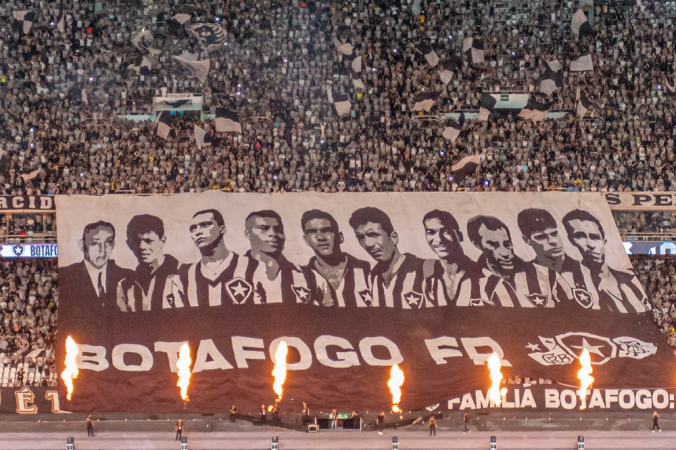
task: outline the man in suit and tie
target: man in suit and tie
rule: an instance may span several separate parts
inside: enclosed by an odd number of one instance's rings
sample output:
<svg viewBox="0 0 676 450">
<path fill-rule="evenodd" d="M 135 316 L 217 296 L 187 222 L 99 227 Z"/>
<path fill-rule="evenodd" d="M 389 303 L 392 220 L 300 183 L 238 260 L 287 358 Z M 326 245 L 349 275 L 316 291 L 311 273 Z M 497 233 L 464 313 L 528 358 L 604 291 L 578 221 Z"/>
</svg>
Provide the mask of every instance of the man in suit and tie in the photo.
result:
<svg viewBox="0 0 676 450">
<path fill-rule="evenodd" d="M 117 287 L 121 280 L 131 275 L 133 271 L 117 266 L 114 260 L 110 259 L 115 245 L 115 228 L 111 223 L 99 221 L 85 226 L 80 244 L 84 257 L 82 261 L 60 269 L 60 296 L 64 307 L 70 311 L 71 317 L 81 320 L 89 320 L 103 316 L 116 309 L 116 301 Z"/>
</svg>

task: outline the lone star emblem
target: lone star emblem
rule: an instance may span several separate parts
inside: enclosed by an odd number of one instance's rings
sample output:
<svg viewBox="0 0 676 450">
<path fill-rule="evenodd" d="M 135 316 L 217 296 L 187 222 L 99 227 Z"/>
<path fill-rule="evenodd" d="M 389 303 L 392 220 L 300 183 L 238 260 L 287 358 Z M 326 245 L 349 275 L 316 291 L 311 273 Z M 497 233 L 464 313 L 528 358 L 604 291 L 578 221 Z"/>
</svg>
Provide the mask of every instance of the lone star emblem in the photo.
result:
<svg viewBox="0 0 676 450">
<path fill-rule="evenodd" d="M 605 356 L 599 349 L 605 346 L 601 345 L 595 346 L 589 344 L 586 338 L 582 338 L 582 344 L 581 346 L 577 346 L 571 345 L 572 348 L 583 349 L 585 349 L 589 351 L 589 353 L 593 353 L 598 355 L 604 358 Z"/>
<path fill-rule="evenodd" d="M 228 293 L 233 300 L 237 304 L 241 304 L 245 302 L 250 296 L 254 288 L 244 279 L 238 277 L 231 280 L 226 284 L 226 288 Z"/>
<path fill-rule="evenodd" d="M 532 351 L 540 351 L 539 346 L 538 344 L 530 344 L 530 343 L 525 347 L 528 348 Z"/>
<path fill-rule="evenodd" d="M 530 301 L 533 306 L 538 307 L 542 307 L 546 304 L 547 298 L 545 295 L 539 294 L 532 294 L 530 295 L 526 295 L 527 299 Z"/>
<path fill-rule="evenodd" d="M 297 300 L 297 302 L 307 304 L 310 299 L 310 290 L 302 286 L 292 286 L 292 288 L 296 296 Z"/>
<path fill-rule="evenodd" d="M 422 298 L 423 298 L 422 294 L 411 291 L 404 295 L 404 298 L 409 306 L 412 308 L 420 308 L 422 305 Z"/>
<path fill-rule="evenodd" d="M 373 298 L 371 292 L 368 290 L 364 290 L 359 292 L 359 294 L 362 300 L 366 305 L 366 306 L 371 307 L 373 304 Z"/>
<path fill-rule="evenodd" d="M 577 288 L 573 290 L 573 294 L 576 301 L 583 307 L 588 309 L 593 306 L 593 298 L 591 294 L 587 291 L 583 289 Z"/>
<path fill-rule="evenodd" d="M 20 257 L 23 253 L 24 249 L 24 247 L 20 245 L 15 245 L 12 247 L 13 253 L 14 253 L 16 257 Z"/>
</svg>

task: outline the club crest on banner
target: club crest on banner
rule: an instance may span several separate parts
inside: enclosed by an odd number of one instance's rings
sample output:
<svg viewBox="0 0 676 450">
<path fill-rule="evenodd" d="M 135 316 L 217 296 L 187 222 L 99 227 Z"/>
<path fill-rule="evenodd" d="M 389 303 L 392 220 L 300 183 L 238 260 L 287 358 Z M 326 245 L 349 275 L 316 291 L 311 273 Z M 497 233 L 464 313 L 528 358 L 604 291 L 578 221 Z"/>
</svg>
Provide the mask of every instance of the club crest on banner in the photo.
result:
<svg viewBox="0 0 676 450">
<path fill-rule="evenodd" d="M 635 359 L 642 359 L 657 353 L 657 348 L 654 344 L 645 342 L 632 337 L 623 336 L 613 339 L 613 342 L 618 345 L 618 357 L 627 357 Z"/>
<path fill-rule="evenodd" d="M 422 307 L 423 303 L 423 295 L 414 291 L 410 291 L 404 295 L 404 298 L 411 309 L 418 309 Z"/>
<path fill-rule="evenodd" d="M 24 248 L 23 246 L 19 245 L 14 245 L 12 248 L 13 253 L 18 257 L 19 257 L 23 254 Z"/>
<path fill-rule="evenodd" d="M 527 298 L 532 305 L 536 307 L 543 307 L 545 306 L 547 302 L 547 298 L 545 295 L 539 294 L 529 294 L 531 295 L 526 295 Z"/>
<path fill-rule="evenodd" d="M 310 294 L 310 290 L 303 286 L 292 286 L 292 289 L 296 297 L 297 302 L 300 303 L 307 304 L 311 298 Z"/>
<path fill-rule="evenodd" d="M 539 337 L 540 344 L 529 344 L 525 346 L 533 352 L 528 355 L 539 363 L 546 366 L 571 364 L 584 349 L 589 350 L 593 365 L 603 365 L 615 357 L 623 358 L 642 359 L 656 354 L 657 348 L 654 344 L 642 341 L 632 337 L 624 336 L 612 339 L 606 337 L 580 332 L 568 332 L 552 338 Z"/>
<path fill-rule="evenodd" d="M 373 298 L 371 292 L 368 290 L 365 290 L 358 292 L 362 301 L 369 307 L 373 306 Z"/>
<path fill-rule="evenodd" d="M 245 280 L 239 277 L 236 277 L 231 280 L 225 285 L 228 293 L 233 300 L 237 304 L 242 304 L 246 302 L 252 293 L 253 289 L 252 285 Z"/>
<path fill-rule="evenodd" d="M 587 290 L 579 288 L 574 288 L 572 291 L 574 297 L 578 304 L 587 309 L 593 306 L 593 298 L 591 294 Z"/>
</svg>

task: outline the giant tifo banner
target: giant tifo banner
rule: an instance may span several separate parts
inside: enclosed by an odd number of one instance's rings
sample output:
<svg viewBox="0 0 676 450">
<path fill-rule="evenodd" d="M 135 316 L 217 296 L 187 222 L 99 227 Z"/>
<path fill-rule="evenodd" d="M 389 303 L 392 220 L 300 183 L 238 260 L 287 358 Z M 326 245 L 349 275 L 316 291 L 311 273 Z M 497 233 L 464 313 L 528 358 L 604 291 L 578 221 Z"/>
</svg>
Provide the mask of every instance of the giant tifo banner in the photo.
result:
<svg viewBox="0 0 676 450">
<path fill-rule="evenodd" d="M 166 196 L 57 196 L 60 281 L 58 360 L 63 371 L 67 335 L 79 345 L 76 359 L 80 371 L 71 401 L 63 401 L 60 408 L 71 411 L 226 411 L 229 406 L 271 404 L 275 398 L 272 374 L 276 352 L 283 341 L 289 348 L 282 406 L 301 401 L 323 408 L 358 409 L 389 409 L 393 401 L 387 383 L 394 363 L 404 371 L 402 409 L 421 408 L 490 387 L 487 359 L 494 352 L 501 358 L 503 375 L 540 378 L 578 387 L 579 356 L 586 348 L 591 356 L 596 389 L 666 388 L 674 385 L 674 355 L 654 325 L 649 301 L 634 275 L 604 196 L 572 193 L 362 194 L 233 194 L 212 192 Z M 192 372 L 185 405 L 177 389 L 179 350 L 184 343 L 189 344 Z"/>
</svg>

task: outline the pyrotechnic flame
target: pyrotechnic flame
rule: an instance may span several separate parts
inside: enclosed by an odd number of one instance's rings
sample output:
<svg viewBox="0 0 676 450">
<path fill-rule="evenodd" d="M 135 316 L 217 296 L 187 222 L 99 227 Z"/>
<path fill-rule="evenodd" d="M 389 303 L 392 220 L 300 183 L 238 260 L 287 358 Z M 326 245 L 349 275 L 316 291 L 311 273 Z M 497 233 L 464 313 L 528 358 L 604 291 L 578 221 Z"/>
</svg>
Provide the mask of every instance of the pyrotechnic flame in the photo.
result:
<svg viewBox="0 0 676 450">
<path fill-rule="evenodd" d="M 401 400 L 402 394 L 401 386 L 403 385 L 404 381 L 404 374 L 402 370 L 401 370 L 396 363 L 391 369 L 390 379 L 389 379 L 387 384 L 390 389 L 392 396 L 392 411 L 396 413 L 402 412 L 398 406 Z"/>
<path fill-rule="evenodd" d="M 177 385 L 180 389 L 180 395 L 183 400 L 187 402 L 189 399 L 187 392 L 190 382 L 191 372 L 190 368 L 192 361 L 190 355 L 190 346 L 185 342 L 181 347 L 179 353 L 179 357 L 176 365 L 178 369 L 178 380 Z"/>
<path fill-rule="evenodd" d="M 580 395 L 581 403 L 580 409 L 582 410 L 586 409 L 586 403 L 587 391 L 589 387 L 594 381 L 594 379 L 591 375 L 592 371 L 590 354 L 588 350 L 584 349 L 580 357 L 581 368 L 578 372 L 578 377 L 581 382 L 579 394 Z"/>
<path fill-rule="evenodd" d="M 488 365 L 490 372 L 490 377 L 492 381 L 492 384 L 488 392 L 490 398 L 497 407 L 502 403 L 502 397 L 506 395 L 507 389 L 505 388 L 500 389 L 500 383 L 503 378 L 501 371 L 501 361 L 497 353 L 493 353 L 488 360 Z"/>
<path fill-rule="evenodd" d="M 287 372 L 286 367 L 286 360 L 288 352 L 288 347 L 286 342 L 282 341 L 275 352 L 275 360 L 276 362 L 272 374 L 274 378 L 273 389 L 277 396 L 277 402 L 281 402 L 283 395 L 283 384 L 284 384 Z"/>
<path fill-rule="evenodd" d="M 65 368 L 61 375 L 61 377 L 67 388 L 67 401 L 71 400 L 74 387 L 73 379 L 77 378 L 79 371 L 77 365 L 76 359 L 78 352 L 78 347 L 72 337 L 68 336 L 66 340 L 66 349 Z"/>
</svg>

